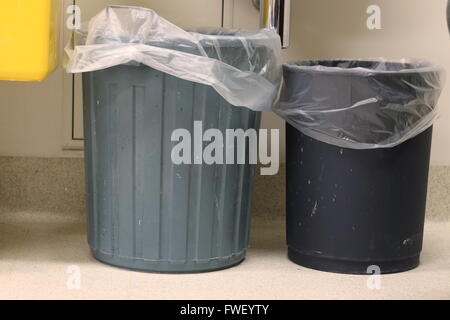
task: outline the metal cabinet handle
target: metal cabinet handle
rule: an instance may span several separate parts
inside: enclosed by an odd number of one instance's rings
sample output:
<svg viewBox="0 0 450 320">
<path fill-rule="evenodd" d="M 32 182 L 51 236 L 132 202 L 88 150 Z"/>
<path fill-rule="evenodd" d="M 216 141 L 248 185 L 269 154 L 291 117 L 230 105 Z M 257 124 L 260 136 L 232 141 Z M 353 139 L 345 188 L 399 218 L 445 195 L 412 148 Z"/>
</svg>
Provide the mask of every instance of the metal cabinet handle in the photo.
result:
<svg viewBox="0 0 450 320">
<path fill-rule="evenodd" d="M 255 7 L 260 10 L 260 26 L 263 28 L 269 28 L 276 29 L 280 35 L 283 48 L 288 48 L 290 44 L 291 13 L 291 0 L 252 0 Z"/>
</svg>

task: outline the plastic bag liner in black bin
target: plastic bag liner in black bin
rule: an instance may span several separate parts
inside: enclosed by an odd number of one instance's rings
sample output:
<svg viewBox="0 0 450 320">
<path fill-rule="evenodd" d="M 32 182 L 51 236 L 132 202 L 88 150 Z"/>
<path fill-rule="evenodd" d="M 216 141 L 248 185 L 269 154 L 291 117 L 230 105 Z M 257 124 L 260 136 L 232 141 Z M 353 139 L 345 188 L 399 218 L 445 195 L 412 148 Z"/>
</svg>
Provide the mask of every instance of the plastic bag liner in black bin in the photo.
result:
<svg viewBox="0 0 450 320">
<path fill-rule="evenodd" d="M 435 107 L 443 86 L 443 70 L 425 62 L 399 63 L 376 61 L 307 61 L 284 66 L 285 86 L 281 102 L 275 111 L 287 121 L 287 236 L 290 259 L 298 264 L 320 270 L 344 273 L 363 274 L 375 272 L 390 273 L 408 270 L 417 267 L 422 246 L 432 132 L 432 125 L 437 113 Z"/>
</svg>

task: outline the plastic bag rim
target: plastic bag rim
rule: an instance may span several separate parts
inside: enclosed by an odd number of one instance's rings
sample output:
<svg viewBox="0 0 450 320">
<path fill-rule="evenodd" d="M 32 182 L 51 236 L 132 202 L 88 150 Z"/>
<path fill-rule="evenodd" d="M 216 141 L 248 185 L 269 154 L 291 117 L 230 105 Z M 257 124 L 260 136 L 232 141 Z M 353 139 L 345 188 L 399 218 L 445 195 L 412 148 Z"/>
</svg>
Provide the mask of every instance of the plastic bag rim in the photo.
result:
<svg viewBox="0 0 450 320">
<path fill-rule="evenodd" d="M 393 76 L 401 74 L 402 75 L 417 74 L 415 75 L 432 74 L 445 74 L 445 68 L 439 64 L 435 64 L 427 60 L 417 59 L 402 59 L 396 60 L 394 59 L 390 60 L 377 58 L 357 59 L 352 59 L 340 58 L 338 59 L 311 59 L 295 61 L 290 61 L 283 64 L 283 69 L 298 70 L 312 73 L 333 74 L 339 75 L 360 76 L 390 75 Z M 320 64 L 316 64 L 311 66 L 298 65 L 301 63 L 310 62 L 354 62 L 371 62 L 375 63 L 408 64 L 412 66 L 419 66 L 415 68 L 397 70 L 380 70 L 361 67 L 349 68 L 324 66 Z"/>
<path fill-rule="evenodd" d="M 266 40 L 271 43 L 273 39 L 266 37 L 261 36 L 272 29 L 266 28 L 252 30 L 244 29 L 229 29 L 221 27 L 208 27 L 209 29 L 214 30 L 226 30 L 230 32 L 235 32 L 231 35 L 223 35 L 206 34 L 199 31 L 202 29 L 206 31 L 206 28 L 184 28 L 178 27 L 182 30 L 190 34 L 198 40 L 226 40 L 232 38 L 236 39 L 255 40 L 262 41 Z M 157 13 L 156 11 L 150 8 L 136 6 L 118 5 L 109 5 L 104 9 L 132 9 L 145 11 L 150 12 Z M 83 27 L 88 27 L 88 23 L 91 21 L 87 21 L 82 24 L 82 28 L 74 30 L 78 34 L 84 36 L 89 32 L 83 29 Z M 173 38 L 174 40 L 177 38 Z"/>
<path fill-rule="evenodd" d="M 270 43 L 272 43 L 272 39 L 264 37 L 257 36 L 255 32 L 254 36 L 236 35 L 225 36 L 217 35 L 208 35 L 191 31 L 187 31 L 194 36 L 199 35 L 196 40 L 200 42 L 207 41 L 222 41 L 226 42 L 229 41 L 231 45 L 223 44 L 219 46 L 222 48 L 233 47 L 231 41 L 237 41 L 242 40 L 252 42 L 253 47 L 258 48 L 271 48 Z M 117 41 L 114 40 L 107 43 L 109 44 L 114 43 L 128 45 L 136 45 L 138 44 L 146 46 L 154 46 L 153 42 L 144 43 L 142 42 L 136 43 Z M 83 30 L 76 30 L 75 34 L 80 37 L 87 37 L 87 32 Z M 76 47 L 94 45 L 104 45 L 102 44 L 87 44 L 84 40 L 84 42 L 75 44 L 74 48 Z M 169 43 L 169 39 L 172 41 L 176 41 L 177 38 L 166 38 L 165 41 L 159 39 L 159 43 Z M 203 44 L 201 45 L 208 48 L 208 44 Z"/>
<path fill-rule="evenodd" d="M 133 6 L 112 5 L 105 8 L 74 32 L 65 49 L 66 54 L 64 66 L 67 73 L 80 73 L 96 71 L 135 62 L 185 80 L 210 86 L 229 103 L 235 106 L 241 106 L 256 111 L 268 111 L 277 100 L 282 81 L 281 45 L 278 34 L 274 30 L 266 29 L 257 31 L 243 30 L 232 30 L 221 28 L 200 28 L 196 31 L 187 31 L 160 16 L 153 9 Z M 230 47 L 245 51 L 241 54 L 222 57 L 221 49 Z M 205 49 L 210 47 L 217 50 L 210 53 Z M 261 54 L 258 49 L 266 50 Z"/>
<path fill-rule="evenodd" d="M 384 59 L 313 59 L 287 63 L 283 64 L 286 83 L 286 76 L 301 79 L 307 83 L 311 82 L 310 87 L 306 88 L 297 96 L 290 93 L 272 110 L 293 127 L 309 137 L 325 143 L 343 148 L 362 150 L 392 148 L 416 136 L 430 128 L 439 116 L 439 106 L 437 102 L 446 79 L 446 73 L 443 67 L 425 60 L 413 59 L 392 60 Z M 309 90 L 313 90 L 315 81 L 319 81 L 323 78 L 332 81 L 339 81 L 339 77 L 351 77 L 355 82 L 362 81 L 369 86 L 389 86 L 401 83 L 419 94 L 405 97 L 394 103 L 393 115 L 369 107 L 367 113 L 367 121 L 363 119 L 355 129 L 348 127 L 349 123 L 344 116 L 342 121 L 334 122 L 327 113 L 331 112 L 328 107 L 315 111 L 315 107 L 322 103 L 321 98 L 325 101 L 334 96 L 330 91 L 330 97 L 326 91 L 313 93 L 319 97 L 316 101 L 313 97 L 303 106 L 300 101 Z M 345 103 L 344 108 L 337 108 L 341 111 L 353 113 L 352 108 L 356 106 L 361 107 L 368 105 L 372 96 L 377 109 L 384 99 L 382 94 L 377 91 L 367 96 L 359 97 L 357 102 L 350 101 Z M 428 111 L 419 115 L 420 119 L 416 121 L 404 121 L 399 125 L 387 126 L 378 122 L 384 118 L 397 121 L 403 118 L 398 118 L 398 114 L 404 112 L 416 113 L 419 105 L 428 107 Z M 393 70 L 385 70 L 392 68 L 384 64 L 408 64 L 405 69 Z M 376 131 L 371 131 L 370 127 L 373 122 L 377 128 L 387 131 L 382 135 L 377 137 Z M 368 63 L 368 68 L 360 67 L 357 61 Z M 410 78 L 424 79 L 424 82 L 417 83 Z M 348 82 L 346 86 L 352 86 L 354 82 Z M 403 107 L 408 106 L 408 110 L 396 107 Z M 342 67 L 336 67 L 340 62 L 342 62 Z M 292 87 L 301 90 L 302 86 Z M 373 77 L 373 81 L 366 82 Z M 332 66 L 326 66 L 328 62 Z"/>
<path fill-rule="evenodd" d="M 386 140 L 376 143 L 356 142 L 349 139 L 341 138 L 337 138 L 328 134 L 309 128 L 301 128 L 293 121 L 289 119 L 284 120 L 292 127 L 306 136 L 319 142 L 332 146 L 344 149 L 351 150 L 368 150 L 387 149 L 391 149 L 396 147 L 409 140 L 413 139 L 434 126 L 434 123 L 432 122 L 420 129 L 417 129 L 414 134 L 405 134 L 394 142 L 385 142 L 389 140 Z M 439 117 L 436 113 L 431 120 L 435 120 Z M 282 117 L 282 115 L 275 110 L 275 113 Z"/>
</svg>

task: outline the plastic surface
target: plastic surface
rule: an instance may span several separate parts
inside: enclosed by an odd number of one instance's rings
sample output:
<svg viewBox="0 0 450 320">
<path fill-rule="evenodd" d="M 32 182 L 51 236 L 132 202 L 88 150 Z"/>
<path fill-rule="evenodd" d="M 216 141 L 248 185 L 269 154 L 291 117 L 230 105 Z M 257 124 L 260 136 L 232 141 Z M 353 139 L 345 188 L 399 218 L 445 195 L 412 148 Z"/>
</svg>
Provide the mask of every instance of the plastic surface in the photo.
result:
<svg viewBox="0 0 450 320">
<path fill-rule="evenodd" d="M 60 0 L 35 0 L 31 1 L 17 0 L 4 0 L 0 2 L 0 80 L 33 81 L 41 81 L 51 72 L 57 67 L 57 61 Z"/>
<path fill-rule="evenodd" d="M 305 134 L 318 140 L 340 147 L 358 149 L 390 148 L 418 135 L 432 125 L 438 114 L 436 105 L 443 87 L 444 79 L 443 69 L 424 62 L 347 61 L 307 61 L 284 65 L 284 78 L 286 86 L 279 106 L 274 110 L 289 123 Z"/>
<path fill-rule="evenodd" d="M 447 5 L 447 25 L 450 33 L 450 0 L 448 0 Z"/>
<path fill-rule="evenodd" d="M 305 135 L 292 126 L 287 125 L 286 137 L 287 141 L 286 171 L 287 187 L 287 237 L 290 259 L 300 265 L 325 271 L 355 274 L 371 274 L 377 269 L 368 269 L 372 266 L 379 267 L 382 273 L 391 273 L 409 270 L 417 266 L 422 248 L 432 132 L 430 128 L 413 138 L 395 147 L 366 150 L 345 149 L 316 140 Z"/>
<path fill-rule="evenodd" d="M 244 106 L 256 111 L 269 110 L 278 96 L 282 76 L 281 61 L 281 47 L 279 35 L 274 30 L 248 31 L 234 31 L 218 29 L 200 30 L 196 32 L 188 32 L 159 17 L 153 10 L 137 7 L 109 6 L 91 20 L 88 27 L 78 33 L 74 48 L 67 47 L 66 68 L 68 72 L 75 73 L 99 70 L 126 63 L 139 63 L 182 79 L 211 86 L 233 106 Z"/>
<path fill-rule="evenodd" d="M 124 268 L 165 273 L 186 273 L 218 270 L 236 265 L 244 259 L 249 238 L 251 197 L 253 187 L 254 165 L 174 165 L 171 159 L 172 148 L 176 143 L 170 141 L 174 129 L 184 128 L 192 132 L 193 121 L 203 121 L 204 131 L 216 127 L 225 135 L 225 129 L 239 129 L 259 128 L 261 113 L 230 105 L 212 87 L 177 78 L 146 66 L 122 65 L 83 74 L 85 130 L 85 150 L 89 240 L 94 256 L 101 261 Z"/>
</svg>

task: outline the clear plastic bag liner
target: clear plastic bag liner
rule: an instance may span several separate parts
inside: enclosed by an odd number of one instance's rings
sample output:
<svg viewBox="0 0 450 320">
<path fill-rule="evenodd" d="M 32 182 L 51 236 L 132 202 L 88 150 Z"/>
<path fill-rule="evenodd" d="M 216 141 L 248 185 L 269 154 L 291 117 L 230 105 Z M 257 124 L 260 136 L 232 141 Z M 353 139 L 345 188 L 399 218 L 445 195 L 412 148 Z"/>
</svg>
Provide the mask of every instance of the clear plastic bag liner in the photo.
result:
<svg viewBox="0 0 450 320">
<path fill-rule="evenodd" d="M 424 61 L 410 61 L 394 62 L 380 61 L 332 60 L 328 61 L 308 61 L 284 64 L 284 75 L 285 87 L 281 95 L 280 104 L 274 108 L 275 112 L 304 134 L 323 142 L 345 148 L 358 149 L 373 149 L 394 147 L 420 134 L 431 126 L 438 115 L 436 106 L 445 82 L 445 73 L 443 69 Z"/>
<path fill-rule="evenodd" d="M 143 64 L 160 71 L 186 80 L 212 86 L 221 96 L 234 106 L 244 106 L 256 111 L 265 111 L 270 109 L 278 97 L 282 79 L 281 56 L 281 44 L 279 36 L 275 31 L 266 29 L 254 32 L 241 30 L 209 29 L 186 31 L 160 17 L 152 10 L 144 8 L 121 6 L 109 6 L 92 19 L 89 23 L 76 32 L 75 37 L 66 48 L 65 69 L 70 73 L 88 72 L 107 68 L 122 64 Z"/>
</svg>

